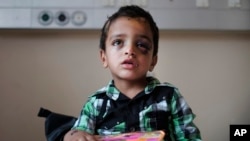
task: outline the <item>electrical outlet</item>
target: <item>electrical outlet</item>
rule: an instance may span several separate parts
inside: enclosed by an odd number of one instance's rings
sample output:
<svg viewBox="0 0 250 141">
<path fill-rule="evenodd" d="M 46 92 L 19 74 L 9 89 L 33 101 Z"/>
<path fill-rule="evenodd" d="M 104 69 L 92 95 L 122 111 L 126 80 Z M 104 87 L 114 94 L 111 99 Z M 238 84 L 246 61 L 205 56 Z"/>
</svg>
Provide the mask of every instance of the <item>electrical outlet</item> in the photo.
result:
<svg viewBox="0 0 250 141">
<path fill-rule="evenodd" d="M 58 25 L 63 26 L 67 24 L 68 24 L 69 20 L 70 20 L 69 15 L 66 11 L 58 11 L 55 16 L 56 19 L 55 20 Z"/>
<path fill-rule="evenodd" d="M 51 11 L 43 10 L 45 11 L 41 11 L 38 16 L 38 19 L 39 23 L 45 26 L 50 25 L 52 23 L 53 19 L 53 15 Z"/>
<path fill-rule="evenodd" d="M 75 25 L 79 26 L 84 24 L 85 23 L 87 18 L 85 13 L 81 11 L 76 11 L 72 14 L 72 18 L 70 19 L 72 19 L 72 23 Z"/>
</svg>

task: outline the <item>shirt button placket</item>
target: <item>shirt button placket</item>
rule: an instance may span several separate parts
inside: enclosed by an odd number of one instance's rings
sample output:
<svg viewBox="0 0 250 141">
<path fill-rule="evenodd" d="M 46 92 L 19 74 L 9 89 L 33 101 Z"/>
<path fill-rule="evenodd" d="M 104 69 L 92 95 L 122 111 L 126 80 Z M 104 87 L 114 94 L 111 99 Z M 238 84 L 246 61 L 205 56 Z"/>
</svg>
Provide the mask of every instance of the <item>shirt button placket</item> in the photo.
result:
<svg viewBox="0 0 250 141">
<path fill-rule="evenodd" d="M 132 126 L 130 129 L 130 132 L 134 132 L 135 130 L 134 126 L 133 128 Z"/>
</svg>

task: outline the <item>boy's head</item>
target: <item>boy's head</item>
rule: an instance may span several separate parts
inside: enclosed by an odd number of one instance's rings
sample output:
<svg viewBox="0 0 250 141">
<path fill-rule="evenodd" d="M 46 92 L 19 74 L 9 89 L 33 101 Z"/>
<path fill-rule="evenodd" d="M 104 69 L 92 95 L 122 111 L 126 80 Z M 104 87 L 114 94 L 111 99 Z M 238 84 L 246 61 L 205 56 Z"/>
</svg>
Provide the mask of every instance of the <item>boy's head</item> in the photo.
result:
<svg viewBox="0 0 250 141">
<path fill-rule="evenodd" d="M 112 25 L 112 22 L 121 17 L 139 18 L 142 18 L 148 23 L 153 36 L 153 44 L 154 48 L 153 52 L 153 56 L 156 56 L 158 52 L 158 48 L 159 32 L 158 28 L 152 17 L 150 13 L 139 7 L 134 5 L 130 5 L 132 6 L 126 6 L 122 7 L 115 13 L 110 17 L 108 19 L 105 23 L 103 27 L 101 32 L 100 45 L 100 49 L 104 50 L 105 52 L 106 46 L 106 41 L 108 34 L 107 36 L 111 23 Z"/>
</svg>

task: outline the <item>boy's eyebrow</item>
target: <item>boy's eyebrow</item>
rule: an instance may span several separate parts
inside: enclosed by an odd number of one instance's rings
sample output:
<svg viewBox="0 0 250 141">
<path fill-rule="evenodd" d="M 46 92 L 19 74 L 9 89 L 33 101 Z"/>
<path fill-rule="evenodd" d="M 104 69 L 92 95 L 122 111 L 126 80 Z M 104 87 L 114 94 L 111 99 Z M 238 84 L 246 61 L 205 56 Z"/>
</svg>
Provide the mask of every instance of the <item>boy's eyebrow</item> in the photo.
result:
<svg viewBox="0 0 250 141">
<path fill-rule="evenodd" d="M 111 36 L 107 38 L 107 40 L 112 41 L 112 40 L 117 38 L 121 38 L 127 35 L 123 34 L 113 34 L 115 35 L 111 35 Z"/>
<path fill-rule="evenodd" d="M 150 42 L 152 42 L 151 38 L 148 36 L 143 34 L 140 34 L 136 35 L 137 37 L 146 39 L 147 40 Z M 126 37 L 126 34 L 113 34 L 115 35 L 111 35 L 109 39 L 111 39 L 119 37 Z"/>
<path fill-rule="evenodd" d="M 113 34 L 115 35 L 111 35 L 110 38 L 110 39 L 119 37 L 123 37 L 127 35 L 124 34 Z"/>
<path fill-rule="evenodd" d="M 149 41 L 152 42 L 151 38 L 146 35 L 142 34 L 144 35 L 139 35 L 139 37 L 144 38 Z"/>
</svg>

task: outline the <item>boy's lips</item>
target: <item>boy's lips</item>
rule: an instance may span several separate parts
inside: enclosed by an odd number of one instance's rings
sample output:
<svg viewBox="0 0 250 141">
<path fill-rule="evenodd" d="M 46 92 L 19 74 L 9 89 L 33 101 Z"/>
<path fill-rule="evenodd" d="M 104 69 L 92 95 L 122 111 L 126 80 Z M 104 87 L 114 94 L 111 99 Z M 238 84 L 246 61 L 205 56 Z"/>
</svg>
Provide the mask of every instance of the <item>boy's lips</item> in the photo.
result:
<svg viewBox="0 0 250 141">
<path fill-rule="evenodd" d="M 130 59 L 127 59 L 122 62 L 122 66 L 125 68 L 130 69 L 138 67 L 138 64 L 134 61 Z"/>
</svg>

